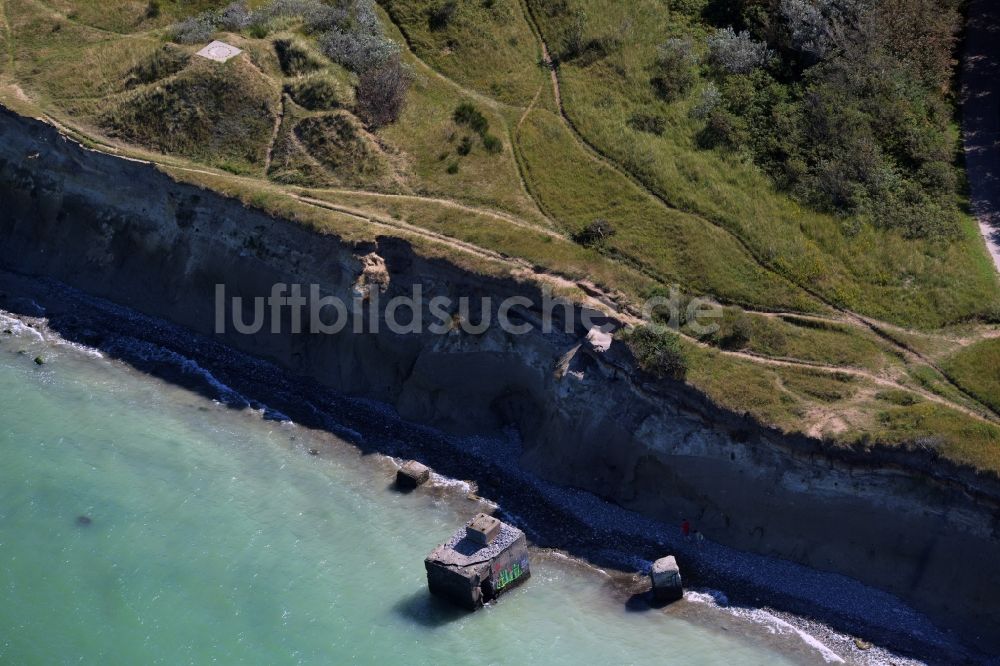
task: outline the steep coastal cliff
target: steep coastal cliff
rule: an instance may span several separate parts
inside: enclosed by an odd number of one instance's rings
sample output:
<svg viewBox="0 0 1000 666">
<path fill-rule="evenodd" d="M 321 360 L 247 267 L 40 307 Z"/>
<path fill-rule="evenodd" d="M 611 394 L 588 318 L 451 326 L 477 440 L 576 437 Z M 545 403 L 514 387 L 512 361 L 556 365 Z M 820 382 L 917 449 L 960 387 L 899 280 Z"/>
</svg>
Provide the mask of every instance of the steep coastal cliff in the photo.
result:
<svg viewBox="0 0 1000 666">
<path fill-rule="evenodd" d="M 1000 483 L 920 453 L 885 449 L 865 451 L 833 449 L 807 437 L 784 435 L 717 407 L 687 385 L 644 378 L 619 343 L 602 353 L 584 341 L 585 331 L 513 336 L 494 326 L 481 335 L 321 334 L 240 334 L 229 328 L 223 338 L 228 345 L 345 392 L 393 404 L 404 418 L 465 434 L 516 426 L 524 442 L 523 465 L 553 481 L 583 489 L 671 524 L 689 515 L 712 540 L 745 550 L 789 559 L 819 569 L 841 573 L 894 593 L 982 648 L 1000 651 L 1000 619 L 994 611 L 1000 592 Z M 473 274 L 443 260 L 423 257 L 405 240 L 380 236 L 373 242 L 349 242 L 249 208 L 235 200 L 176 181 L 151 166 L 83 148 L 47 124 L 0 110 L 0 265 L 23 273 L 53 277 L 83 290 L 211 336 L 215 330 L 216 284 L 225 284 L 228 296 L 267 296 L 276 282 L 322 285 L 323 292 L 348 299 L 373 260 L 388 279 L 386 295 L 407 294 L 419 282 L 426 297 L 524 296 L 540 304 L 542 291 L 534 283 Z"/>
</svg>

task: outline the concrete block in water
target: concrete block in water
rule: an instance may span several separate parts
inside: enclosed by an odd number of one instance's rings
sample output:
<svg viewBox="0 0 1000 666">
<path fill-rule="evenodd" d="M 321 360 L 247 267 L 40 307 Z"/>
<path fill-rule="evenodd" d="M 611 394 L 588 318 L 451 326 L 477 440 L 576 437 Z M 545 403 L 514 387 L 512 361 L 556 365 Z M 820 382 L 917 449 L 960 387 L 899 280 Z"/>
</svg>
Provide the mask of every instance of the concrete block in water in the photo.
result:
<svg viewBox="0 0 1000 666">
<path fill-rule="evenodd" d="M 668 556 L 654 561 L 650 574 L 652 581 L 653 598 L 659 602 L 666 602 L 680 600 L 683 596 L 683 589 L 680 571 L 674 556 Z"/>
<path fill-rule="evenodd" d="M 471 537 L 472 530 L 468 530 L 475 520 L 453 534 L 447 542 L 435 548 L 425 560 L 429 590 L 433 594 L 447 599 L 460 606 L 473 610 L 494 599 L 525 581 L 530 575 L 528 549 L 525 535 L 521 530 L 499 521 L 497 534 L 487 546 L 482 543 L 479 536 Z"/>
<path fill-rule="evenodd" d="M 411 460 L 406 462 L 397 472 L 396 481 L 397 487 L 405 489 L 413 489 L 427 482 L 430 476 L 430 469 L 426 466 L 416 461 Z"/>
</svg>

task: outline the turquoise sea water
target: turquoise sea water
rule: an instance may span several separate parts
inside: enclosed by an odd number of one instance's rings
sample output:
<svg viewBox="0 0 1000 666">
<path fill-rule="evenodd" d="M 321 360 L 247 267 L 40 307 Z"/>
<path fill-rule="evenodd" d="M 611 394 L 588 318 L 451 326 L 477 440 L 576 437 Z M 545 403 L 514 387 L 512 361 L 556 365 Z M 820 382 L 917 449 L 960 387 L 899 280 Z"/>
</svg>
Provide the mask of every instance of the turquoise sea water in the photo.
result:
<svg viewBox="0 0 1000 666">
<path fill-rule="evenodd" d="M 443 487 L 402 495 L 389 490 L 393 464 L 380 456 L 363 456 L 331 436 L 264 420 L 252 411 L 237 412 L 98 356 L 40 340 L 30 330 L 0 339 L 0 664 L 356 663 L 775 664 L 816 661 L 819 656 L 796 636 L 775 637 L 741 624 L 711 605 L 683 602 L 665 611 L 631 612 L 601 572 L 539 554 L 528 583 L 479 613 L 461 613 L 427 596 L 422 558 L 479 507 L 460 491 Z M 31 360 L 41 352 L 48 362 L 40 367 Z M 320 457 L 306 455 L 309 447 L 320 448 Z"/>
</svg>

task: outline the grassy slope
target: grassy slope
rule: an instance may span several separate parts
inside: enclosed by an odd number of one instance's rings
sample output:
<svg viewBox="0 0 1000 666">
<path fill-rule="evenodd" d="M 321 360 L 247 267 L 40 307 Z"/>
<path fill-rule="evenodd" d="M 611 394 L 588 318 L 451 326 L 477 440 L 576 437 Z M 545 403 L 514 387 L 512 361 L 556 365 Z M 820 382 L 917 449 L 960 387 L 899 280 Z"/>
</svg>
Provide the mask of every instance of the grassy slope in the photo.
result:
<svg viewBox="0 0 1000 666">
<path fill-rule="evenodd" d="M 648 102 L 640 82 L 644 55 L 624 50 L 609 76 L 606 63 L 562 68 L 563 93 L 567 111 L 587 138 L 643 180 L 676 206 L 667 206 L 581 144 L 558 115 L 547 72 L 538 66 L 539 49 L 523 12 L 513 0 L 497 0 L 489 17 L 477 3 L 466 3 L 446 31 L 429 31 L 425 0 L 393 0 L 392 16 L 401 21 L 420 58 L 403 51 L 416 79 L 401 120 L 376 135 L 395 171 L 394 178 L 362 178 L 348 184 L 369 192 L 307 188 L 342 183 L 299 143 L 289 146 L 287 162 L 278 149 L 300 119 L 324 115 L 288 105 L 270 173 L 304 177 L 295 190 L 262 180 L 262 164 L 247 172 L 254 177 L 204 173 L 202 165 L 228 166 L 222 159 L 174 150 L 169 157 L 122 145 L 115 149 L 176 166 L 168 171 L 324 231 L 356 239 L 388 233 L 410 239 L 424 254 L 447 257 L 472 270 L 501 274 L 511 269 L 503 260 L 463 252 L 439 241 L 448 237 L 501 253 L 577 281 L 587 279 L 633 303 L 675 281 L 689 290 L 753 308 L 829 313 L 822 303 L 777 273 L 782 273 L 852 307 L 875 303 L 866 311 L 924 326 L 962 316 L 970 289 L 993 295 L 978 258 L 982 249 L 969 251 L 977 260 L 944 270 L 939 256 L 958 256 L 969 248 L 958 246 L 935 258 L 936 250 L 880 235 L 843 239 L 834 221 L 807 213 L 769 189 L 758 173 L 737 158 L 693 151 L 684 103 L 656 109 L 671 121 L 663 138 L 635 134 L 621 119 Z M 806 430 L 833 443 L 917 444 L 976 466 L 1000 469 L 997 428 L 917 394 L 925 387 L 966 408 L 974 406 L 930 367 L 902 360 L 889 343 L 850 323 L 808 324 L 794 317 L 751 316 L 750 353 L 863 370 L 900 383 L 892 391 L 864 375 L 757 363 L 750 358 L 683 341 L 690 363 L 688 381 L 720 403 L 788 431 Z M 106 17 L 95 2 L 0 1 L 15 31 L 16 68 L 12 78 L 38 106 L 83 127 L 85 141 L 103 141 L 94 126 L 100 115 L 137 91 L 123 86 L 129 70 L 162 46 L 161 25 L 215 3 L 162 2 L 163 17 L 144 19 L 145 3 L 119 2 L 126 11 Z M 477 142 L 468 156 L 458 155 L 457 143 L 470 132 L 452 121 L 452 112 L 462 102 L 472 102 L 485 114 L 504 149 L 491 155 Z M 286 82 L 267 39 L 226 35 L 248 52 L 239 67 L 260 77 L 275 99 Z M 634 16 L 649 23 L 632 31 L 637 49 L 647 49 L 675 25 L 667 12 L 643 15 L 652 5 L 637 3 Z M 598 217 L 609 219 L 619 232 L 602 248 L 588 250 L 567 238 Z M 298 193 L 360 211 L 369 221 L 312 206 L 295 198 Z M 937 270 L 938 287 L 915 299 L 898 277 L 903 264 L 909 284 L 924 285 Z M 593 5 L 589 12 L 612 27 L 627 6 Z M 953 280 L 968 280 L 968 289 L 952 293 Z M 875 279 L 867 272 L 879 261 L 886 261 Z M 6 89 L 5 102 L 27 104 Z M 910 315 L 932 302 L 931 314 Z M 800 270 L 803 256 L 813 263 L 809 272 Z M 495 33 L 507 44 L 490 45 Z M 306 165 L 320 169 L 311 179 Z"/>
<path fill-rule="evenodd" d="M 755 256 L 799 284 L 810 286 L 832 301 L 865 314 L 913 326 L 936 327 L 980 313 L 1000 299 L 995 273 L 970 218 L 966 218 L 963 239 L 955 244 L 905 240 L 897 234 L 868 228 L 852 237 L 842 232 L 840 221 L 801 207 L 773 188 L 766 176 L 740 156 L 695 148 L 694 136 L 703 124 L 688 115 L 698 91 L 671 105 L 656 98 L 648 82 L 656 46 L 672 36 L 704 37 L 706 28 L 681 13 L 668 11 L 659 0 L 639 0 L 627 3 L 608 3 L 597 0 L 568 0 L 569 10 L 582 9 L 587 17 L 587 36 L 616 38 L 616 49 L 605 58 L 565 63 L 559 68 L 565 111 L 586 138 L 678 208 L 693 212 L 741 237 L 752 249 Z M 667 130 L 661 137 L 636 131 L 626 122 L 637 111 L 660 114 L 667 121 Z M 559 41 L 559 21 L 549 17 L 538 0 L 529 0 L 546 38 Z"/>
<path fill-rule="evenodd" d="M 945 362 L 944 371 L 960 385 L 995 410 L 1000 411 L 1000 339 L 996 338 L 980 342 L 965 348 Z"/>
<path fill-rule="evenodd" d="M 403 56 L 415 74 L 415 80 L 400 120 L 383 130 L 383 136 L 407 154 L 417 181 L 414 188 L 418 193 L 447 197 L 497 208 L 516 214 L 535 224 L 547 226 L 547 222 L 520 184 L 518 169 L 509 139 L 503 130 L 517 114 L 517 109 L 500 104 L 493 100 L 474 96 L 473 92 L 448 81 L 407 52 Z M 468 136 L 472 133 L 455 124 L 452 117 L 457 106 L 464 102 L 473 103 L 489 120 L 492 132 L 504 141 L 501 154 L 489 154 L 477 143 L 469 155 L 460 157 L 456 151 L 462 136 Z M 400 43 L 404 42 L 404 36 L 390 23 L 386 32 Z M 458 163 L 458 173 L 448 173 L 448 165 Z"/>
<path fill-rule="evenodd" d="M 606 251 L 646 268 L 663 283 L 677 282 L 696 293 L 712 295 L 724 301 L 757 308 L 817 311 L 822 306 L 793 285 L 756 265 L 732 238 L 688 215 L 664 207 L 623 176 L 591 156 L 575 142 L 570 132 L 552 112 L 537 108 L 527 116 L 517 135 L 527 180 L 542 206 L 568 233 L 576 233 L 598 218 L 607 219 L 618 232 L 605 245 Z"/>
<path fill-rule="evenodd" d="M 382 3 L 396 24 L 402 26 L 413 47 L 428 64 L 460 83 L 507 104 L 524 107 L 528 105 L 546 76 L 537 65 L 540 54 L 537 43 L 523 15 L 523 8 L 518 0 L 493 0 L 488 8 L 486 2 L 459 2 L 455 13 L 445 29 L 430 29 L 430 12 L 443 4 L 437 0 L 388 0 Z"/>
</svg>

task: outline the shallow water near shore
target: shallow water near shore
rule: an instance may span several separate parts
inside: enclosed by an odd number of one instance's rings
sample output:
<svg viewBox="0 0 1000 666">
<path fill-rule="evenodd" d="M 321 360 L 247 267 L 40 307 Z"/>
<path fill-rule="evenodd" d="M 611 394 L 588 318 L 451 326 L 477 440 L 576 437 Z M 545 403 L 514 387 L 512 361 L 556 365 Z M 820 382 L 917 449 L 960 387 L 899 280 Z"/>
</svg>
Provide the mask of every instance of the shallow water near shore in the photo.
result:
<svg viewBox="0 0 1000 666">
<path fill-rule="evenodd" d="M 841 661 L 827 649 L 798 633 L 742 619 L 693 597 L 666 610 L 629 611 L 622 592 L 599 571 L 543 553 L 534 554 L 532 579 L 500 601 L 473 615 L 454 610 L 426 594 L 422 558 L 481 507 L 453 483 L 404 495 L 390 489 L 394 464 L 382 456 L 365 456 L 330 435 L 262 419 L 257 411 L 235 411 L 85 350 L 58 343 L 22 326 L 0 337 L 0 633 L 0 663 L 296 663 L 438 663 L 585 663 L 772 664 Z"/>
</svg>

